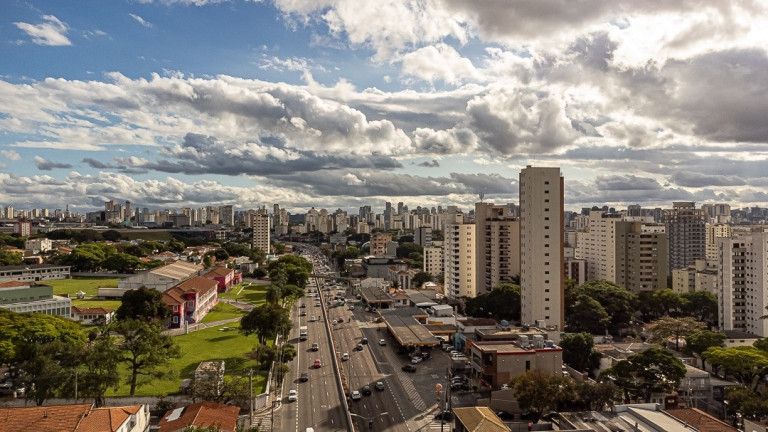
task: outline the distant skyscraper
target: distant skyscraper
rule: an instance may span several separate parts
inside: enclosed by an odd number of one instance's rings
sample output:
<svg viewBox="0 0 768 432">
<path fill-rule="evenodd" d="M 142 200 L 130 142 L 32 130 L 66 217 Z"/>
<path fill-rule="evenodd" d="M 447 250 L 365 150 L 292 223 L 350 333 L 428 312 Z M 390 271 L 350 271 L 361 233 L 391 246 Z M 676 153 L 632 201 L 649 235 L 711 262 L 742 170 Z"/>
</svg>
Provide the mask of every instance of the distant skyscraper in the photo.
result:
<svg viewBox="0 0 768 432">
<path fill-rule="evenodd" d="M 219 223 L 225 225 L 234 226 L 234 207 L 231 205 L 219 206 Z"/>
<path fill-rule="evenodd" d="M 252 248 L 254 249 L 258 248 L 267 254 L 271 253 L 271 219 L 269 214 L 266 209 L 260 209 L 251 214 L 252 219 L 251 224 L 253 231 L 253 239 Z"/>
<path fill-rule="evenodd" d="M 562 331 L 564 320 L 564 283 L 563 276 L 564 268 L 563 245 L 564 231 L 563 220 L 564 198 L 564 182 L 558 167 L 533 167 L 529 166 L 521 171 L 519 179 L 520 194 L 520 244 L 521 274 L 520 278 L 521 294 L 521 319 L 524 324 L 535 325 L 544 320 L 545 326 L 555 326 Z"/>
</svg>

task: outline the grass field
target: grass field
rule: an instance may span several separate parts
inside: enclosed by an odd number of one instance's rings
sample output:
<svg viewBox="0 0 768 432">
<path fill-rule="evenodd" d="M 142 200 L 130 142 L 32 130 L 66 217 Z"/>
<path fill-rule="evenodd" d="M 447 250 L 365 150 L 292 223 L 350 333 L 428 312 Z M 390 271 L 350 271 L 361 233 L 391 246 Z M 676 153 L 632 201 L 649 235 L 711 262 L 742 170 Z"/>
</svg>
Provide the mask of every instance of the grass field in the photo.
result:
<svg viewBox="0 0 768 432">
<path fill-rule="evenodd" d="M 80 300 L 76 299 L 72 299 L 72 305 L 75 306 L 87 308 L 105 308 L 115 310 L 121 305 L 121 300 L 113 300 L 91 299 L 84 299 Z"/>
<path fill-rule="evenodd" d="M 174 378 L 152 380 L 151 384 L 137 387 L 136 396 L 156 396 L 176 394 L 180 392 L 179 388 L 182 380 L 191 376 L 201 361 L 226 360 L 226 375 L 245 375 L 249 368 L 258 366 L 256 362 L 247 358 L 245 354 L 251 350 L 256 343 L 256 336 L 246 337 L 239 333 L 238 328 L 229 324 L 227 331 L 220 331 L 221 326 L 206 329 L 173 338 L 182 349 L 182 357 L 171 361 L 167 371 L 172 371 Z M 263 392 L 266 385 L 266 373 L 254 374 L 254 394 Z M 130 388 L 129 384 L 122 384 L 117 391 L 109 391 L 107 396 L 128 396 Z M 125 381 L 129 377 L 127 369 L 121 367 L 121 375 Z"/>
<path fill-rule="evenodd" d="M 269 285 L 261 284 L 252 284 L 244 288 L 240 285 L 237 285 L 227 293 L 220 293 L 219 298 L 235 299 L 253 304 L 255 306 L 263 305 L 266 301 L 266 290 Z"/>
<path fill-rule="evenodd" d="M 53 287 L 53 291 L 55 295 L 68 295 L 73 298 L 75 297 L 77 292 L 82 290 L 88 297 L 97 296 L 99 287 L 110 287 L 117 288 L 119 278 L 87 277 L 78 277 L 76 278 L 44 281 L 44 283 Z"/>
<path fill-rule="evenodd" d="M 203 318 L 202 323 L 206 323 L 233 318 L 239 318 L 243 316 L 245 312 L 238 308 L 234 306 L 227 303 L 219 303 Z"/>
</svg>

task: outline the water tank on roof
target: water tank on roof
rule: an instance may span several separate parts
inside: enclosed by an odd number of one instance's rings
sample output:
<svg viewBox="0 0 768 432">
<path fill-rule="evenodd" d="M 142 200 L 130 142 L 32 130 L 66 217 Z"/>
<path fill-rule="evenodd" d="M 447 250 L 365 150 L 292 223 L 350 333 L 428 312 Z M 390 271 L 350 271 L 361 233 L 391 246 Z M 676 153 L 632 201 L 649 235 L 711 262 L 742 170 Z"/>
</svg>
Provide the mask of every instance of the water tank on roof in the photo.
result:
<svg viewBox="0 0 768 432">
<path fill-rule="evenodd" d="M 539 335 L 538 334 L 533 336 L 533 343 L 535 348 L 543 348 L 544 346 L 544 337 L 541 335 Z"/>
<path fill-rule="evenodd" d="M 507 320 L 501 320 L 500 323 L 501 326 L 504 327 L 509 327 L 510 324 L 509 323 Z"/>
<path fill-rule="evenodd" d="M 553 340 L 547 340 L 545 343 L 547 348 L 554 348 L 555 345 Z"/>
<path fill-rule="evenodd" d="M 528 336 L 526 335 L 520 335 L 518 338 L 519 343 L 521 347 L 527 347 L 529 344 Z"/>
</svg>

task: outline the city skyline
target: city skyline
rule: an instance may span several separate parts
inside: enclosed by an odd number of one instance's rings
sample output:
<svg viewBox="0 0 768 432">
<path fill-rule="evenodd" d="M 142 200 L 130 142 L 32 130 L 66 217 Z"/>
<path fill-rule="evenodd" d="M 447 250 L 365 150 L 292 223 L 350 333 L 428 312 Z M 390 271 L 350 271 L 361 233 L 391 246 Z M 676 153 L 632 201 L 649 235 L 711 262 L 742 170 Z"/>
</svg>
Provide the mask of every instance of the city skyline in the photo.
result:
<svg viewBox="0 0 768 432">
<path fill-rule="evenodd" d="M 665 208 L 675 201 L 728 202 L 735 208 L 768 204 L 765 183 L 768 101 L 760 97 L 768 88 L 766 41 L 768 37 L 768 1 L 703 4 L 692 2 L 588 1 L 575 10 L 566 2 L 551 0 L 532 3 L 470 3 L 452 0 L 368 2 L 349 0 L 312 1 L 142 0 L 107 3 L 95 1 L 11 0 L 0 6 L 0 54 L 5 60 L 0 68 L 0 205 L 31 209 L 63 207 L 82 213 L 98 209 L 112 199 L 155 209 L 224 204 L 246 209 L 279 203 L 289 209 L 329 208 L 355 209 L 363 205 L 402 201 L 412 205 L 473 207 L 480 193 L 496 204 L 518 202 L 518 173 L 527 166 L 560 168 L 565 180 L 564 209 L 598 206 Z"/>
</svg>

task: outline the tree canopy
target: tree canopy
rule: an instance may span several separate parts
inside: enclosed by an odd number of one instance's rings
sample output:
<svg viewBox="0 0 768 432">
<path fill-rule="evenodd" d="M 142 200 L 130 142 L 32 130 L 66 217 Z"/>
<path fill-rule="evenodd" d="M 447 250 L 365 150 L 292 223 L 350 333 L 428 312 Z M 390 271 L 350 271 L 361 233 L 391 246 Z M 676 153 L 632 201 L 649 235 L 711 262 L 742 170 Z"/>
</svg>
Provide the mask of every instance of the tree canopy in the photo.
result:
<svg viewBox="0 0 768 432">
<path fill-rule="evenodd" d="M 574 399 L 578 396 L 572 386 L 569 379 L 547 374 L 541 371 L 533 369 L 526 372 L 513 378 L 510 385 L 521 409 L 530 411 L 532 415 L 532 420 L 536 423 L 543 413 L 553 410 L 557 407 L 558 402 L 563 400 Z"/>
<path fill-rule="evenodd" d="M 653 323 L 649 332 L 651 336 L 649 341 L 657 343 L 665 343 L 672 337 L 675 342 L 675 347 L 679 352 L 679 345 L 680 339 L 694 333 L 705 329 L 706 325 L 690 317 L 685 317 L 673 318 L 668 316 L 664 316 Z"/>
<path fill-rule="evenodd" d="M 724 347 L 724 343 L 726 339 L 726 335 L 723 333 L 706 330 L 702 330 L 691 333 L 685 337 L 686 342 L 685 351 L 690 354 L 694 354 L 701 358 L 703 362 L 704 362 L 702 354 L 708 349 L 714 347 Z M 704 363 L 702 366 L 704 370 Z"/>
<path fill-rule="evenodd" d="M 630 322 L 634 314 L 637 301 L 637 296 L 628 290 L 613 283 L 603 280 L 591 280 L 580 285 L 566 289 L 566 305 L 573 305 L 581 295 L 585 295 L 590 298 L 598 302 L 603 308 L 611 320 L 610 325 L 614 330 L 626 325 Z M 566 317 L 573 312 L 566 306 Z"/>
<path fill-rule="evenodd" d="M 559 345 L 563 350 L 563 362 L 569 365 L 573 368 L 579 371 L 588 371 L 590 374 L 599 367 L 599 362 L 602 355 L 594 349 L 594 338 L 592 334 L 588 333 L 574 333 L 568 334 L 562 337 Z"/>
<path fill-rule="evenodd" d="M 240 326 L 240 331 L 247 336 L 256 333 L 259 344 L 266 345 L 268 340 L 272 339 L 281 331 L 286 332 L 292 328 L 292 324 L 288 310 L 277 305 L 266 303 L 266 304 L 256 307 L 241 319 Z"/>
<path fill-rule="evenodd" d="M 178 358 L 181 354 L 180 348 L 171 337 L 162 333 L 162 326 L 158 321 L 150 322 L 140 320 L 128 319 L 123 321 L 117 321 L 110 326 L 110 330 L 123 337 L 119 344 L 120 350 L 120 362 L 127 364 L 130 374 L 128 381 L 130 385 L 130 395 L 134 396 L 137 387 L 150 381 L 139 381 L 140 376 L 150 379 L 162 378 L 165 374 L 160 367 L 167 365 L 172 358 Z"/>
<path fill-rule="evenodd" d="M 506 320 L 516 322 L 520 320 L 521 307 L 520 292 L 519 286 L 511 283 L 505 283 L 494 286 L 491 291 L 466 300 L 466 313 L 471 316 L 487 318 L 488 317 L 498 320 Z"/>
<path fill-rule="evenodd" d="M 615 384 L 623 390 L 626 402 L 639 399 L 649 402 L 653 392 L 665 392 L 677 388 L 686 372 L 685 365 L 671 353 L 663 349 L 657 348 L 651 348 L 618 362 L 614 366 L 603 371 L 600 376 L 611 379 Z"/>
<path fill-rule="evenodd" d="M 753 346 L 737 346 L 728 348 L 716 347 L 709 348 L 702 354 L 702 358 L 709 362 L 715 368 L 724 368 L 726 373 L 732 376 L 741 384 L 755 391 L 757 387 L 768 375 L 768 352 L 757 347 Z"/>
<path fill-rule="evenodd" d="M 160 291 L 142 286 L 139 289 L 126 291 L 121 298 L 121 303 L 116 312 L 116 316 L 117 320 L 136 319 L 147 320 L 158 319 L 162 320 L 170 315 L 170 311 L 167 305 L 162 302 L 162 294 Z"/>
</svg>

